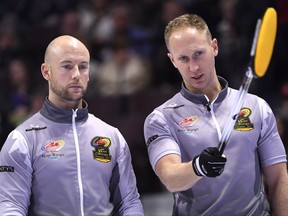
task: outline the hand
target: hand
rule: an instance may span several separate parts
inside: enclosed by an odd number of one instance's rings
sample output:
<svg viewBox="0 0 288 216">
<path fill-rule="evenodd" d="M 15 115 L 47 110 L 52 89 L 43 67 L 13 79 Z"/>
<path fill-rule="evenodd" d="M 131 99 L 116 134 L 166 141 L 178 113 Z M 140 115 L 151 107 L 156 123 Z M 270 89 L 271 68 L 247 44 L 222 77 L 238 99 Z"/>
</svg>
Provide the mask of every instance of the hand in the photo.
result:
<svg viewBox="0 0 288 216">
<path fill-rule="evenodd" d="M 201 154 L 195 157 L 194 158 L 192 162 L 193 169 L 196 175 L 200 176 L 215 177 L 219 176 L 223 171 L 227 160 L 223 155 L 221 156 L 219 151 L 218 148 L 214 147 L 208 147 L 201 152 Z"/>
</svg>

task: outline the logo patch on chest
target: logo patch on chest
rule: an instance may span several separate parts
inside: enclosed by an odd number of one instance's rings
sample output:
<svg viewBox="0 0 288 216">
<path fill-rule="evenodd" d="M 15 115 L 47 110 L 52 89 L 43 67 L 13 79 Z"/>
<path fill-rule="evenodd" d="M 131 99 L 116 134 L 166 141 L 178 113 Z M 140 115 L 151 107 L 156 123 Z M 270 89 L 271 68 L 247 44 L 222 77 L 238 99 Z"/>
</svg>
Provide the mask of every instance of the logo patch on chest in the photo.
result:
<svg viewBox="0 0 288 216">
<path fill-rule="evenodd" d="M 45 144 L 41 147 L 41 150 L 45 152 L 45 153 L 42 154 L 42 158 L 47 158 L 51 160 L 56 160 L 63 157 L 65 155 L 58 152 L 64 147 L 65 143 L 65 141 L 63 140 L 56 140 L 54 141 L 49 142 L 51 143 Z"/>
<path fill-rule="evenodd" d="M 251 121 L 249 117 L 250 116 L 252 112 L 251 109 L 247 108 L 243 107 L 238 114 L 238 117 L 236 121 L 234 126 L 234 130 L 241 131 L 249 131 L 254 129 L 254 125 Z"/>
<path fill-rule="evenodd" d="M 188 117 L 187 117 L 183 119 L 178 123 L 181 129 L 178 129 L 178 132 L 185 132 L 190 133 L 195 132 L 199 130 L 199 128 L 195 127 L 195 125 L 198 121 L 199 117 L 197 116 L 190 116 Z"/>
<path fill-rule="evenodd" d="M 93 138 L 90 143 L 91 143 L 91 146 L 94 147 L 93 151 L 93 158 L 98 161 L 107 163 L 111 161 L 111 156 L 109 150 L 110 145 L 111 147 L 111 141 L 110 139 L 106 137 L 97 136 Z"/>
</svg>

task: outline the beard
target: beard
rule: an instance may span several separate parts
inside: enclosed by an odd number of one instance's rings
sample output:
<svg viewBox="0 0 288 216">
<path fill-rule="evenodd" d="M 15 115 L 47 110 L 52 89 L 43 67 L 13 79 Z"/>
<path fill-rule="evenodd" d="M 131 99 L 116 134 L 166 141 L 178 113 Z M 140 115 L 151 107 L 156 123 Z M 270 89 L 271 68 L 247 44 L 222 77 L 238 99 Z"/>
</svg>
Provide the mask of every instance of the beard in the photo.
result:
<svg viewBox="0 0 288 216">
<path fill-rule="evenodd" d="M 82 85 L 81 92 L 77 94 L 73 94 L 69 92 L 69 89 L 61 86 L 56 80 L 52 79 L 51 81 L 51 85 L 50 87 L 52 92 L 60 98 L 62 98 L 64 100 L 72 102 L 78 102 L 82 99 L 84 94 L 85 94 L 86 90 Z"/>
</svg>

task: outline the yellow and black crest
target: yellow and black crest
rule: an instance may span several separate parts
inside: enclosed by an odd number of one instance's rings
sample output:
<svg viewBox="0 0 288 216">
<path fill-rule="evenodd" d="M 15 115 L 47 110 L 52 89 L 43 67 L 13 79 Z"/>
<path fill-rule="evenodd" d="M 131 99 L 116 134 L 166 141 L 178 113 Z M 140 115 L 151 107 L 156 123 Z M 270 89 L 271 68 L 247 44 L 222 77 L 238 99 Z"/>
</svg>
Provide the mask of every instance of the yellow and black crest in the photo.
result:
<svg viewBox="0 0 288 216">
<path fill-rule="evenodd" d="M 238 117 L 234 126 L 234 130 L 241 131 L 249 131 L 254 129 L 254 125 L 251 121 L 249 117 L 250 116 L 252 112 L 250 108 L 243 107 L 238 114 Z"/>
</svg>

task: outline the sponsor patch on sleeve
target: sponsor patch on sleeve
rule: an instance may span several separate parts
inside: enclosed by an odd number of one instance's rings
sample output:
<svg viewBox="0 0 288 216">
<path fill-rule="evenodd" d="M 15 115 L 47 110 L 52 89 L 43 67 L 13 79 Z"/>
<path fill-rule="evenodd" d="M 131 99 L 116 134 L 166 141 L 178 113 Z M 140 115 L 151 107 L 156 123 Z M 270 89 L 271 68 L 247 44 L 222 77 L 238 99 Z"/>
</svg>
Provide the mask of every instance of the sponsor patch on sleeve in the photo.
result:
<svg viewBox="0 0 288 216">
<path fill-rule="evenodd" d="M 0 166 L 0 172 L 14 172 L 14 167 L 12 166 Z"/>
<path fill-rule="evenodd" d="M 146 146 L 148 147 L 151 143 L 152 142 L 158 138 L 160 136 L 156 134 L 156 135 L 151 136 L 147 141 Z"/>
</svg>

